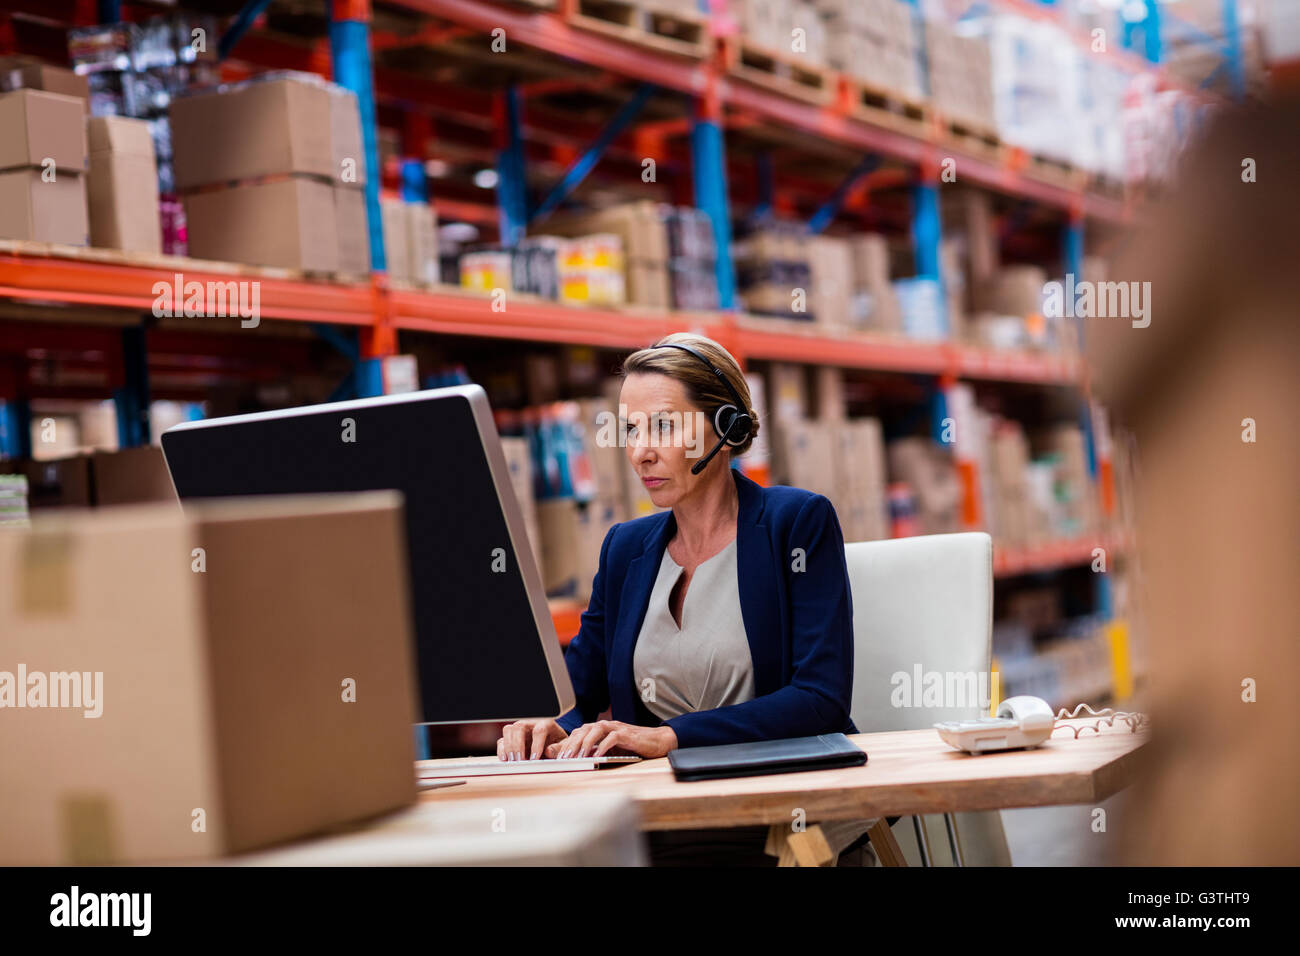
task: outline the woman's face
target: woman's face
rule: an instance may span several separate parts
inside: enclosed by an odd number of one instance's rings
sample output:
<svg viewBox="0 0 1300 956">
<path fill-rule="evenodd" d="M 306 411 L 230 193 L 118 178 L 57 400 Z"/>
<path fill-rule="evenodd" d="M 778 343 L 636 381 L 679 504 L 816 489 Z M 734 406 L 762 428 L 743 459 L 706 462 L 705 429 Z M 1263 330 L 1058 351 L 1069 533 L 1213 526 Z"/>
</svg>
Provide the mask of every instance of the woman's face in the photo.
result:
<svg viewBox="0 0 1300 956">
<path fill-rule="evenodd" d="M 698 476 L 690 474 L 690 469 L 707 449 L 703 447 L 708 438 L 706 416 L 689 402 L 684 385 L 672 377 L 657 373 L 633 373 L 625 378 L 620 395 L 626 456 L 656 507 L 672 507 L 693 491 L 709 475 L 709 469 Z M 708 468 L 727 469 L 727 453 L 725 449 L 717 456 L 722 463 L 712 462 Z"/>
</svg>

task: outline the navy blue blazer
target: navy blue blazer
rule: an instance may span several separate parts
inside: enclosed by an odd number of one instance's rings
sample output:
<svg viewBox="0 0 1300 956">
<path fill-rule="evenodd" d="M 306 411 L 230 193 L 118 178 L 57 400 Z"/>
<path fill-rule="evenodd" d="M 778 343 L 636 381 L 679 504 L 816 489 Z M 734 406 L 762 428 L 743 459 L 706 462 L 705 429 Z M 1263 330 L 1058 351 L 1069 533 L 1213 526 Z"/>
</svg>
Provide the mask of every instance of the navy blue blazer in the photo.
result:
<svg viewBox="0 0 1300 956">
<path fill-rule="evenodd" d="M 857 733 L 849 717 L 852 688 L 853 652 L 852 604 L 842 533 L 835 511 L 827 497 L 792 487 L 764 487 L 732 469 L 738 492 L 737 559 L 740 605 L 752 660 L 755 697 L 750 701 L 662 720 L 645 708 L 633 679 L 633 653 L 666 546 L 677 529 L 671 510 L 614 525 L 604 539 L 589 605 L 582 617 L 580 631 L 567 647 L 566 662 L 576 696 L 576 706 L 557 721 L 568 733 L 610 708 L 612 719 L 635 725 L 673 727 L 680 748 L 808 736 L 834 732 Z"/>
</svg>

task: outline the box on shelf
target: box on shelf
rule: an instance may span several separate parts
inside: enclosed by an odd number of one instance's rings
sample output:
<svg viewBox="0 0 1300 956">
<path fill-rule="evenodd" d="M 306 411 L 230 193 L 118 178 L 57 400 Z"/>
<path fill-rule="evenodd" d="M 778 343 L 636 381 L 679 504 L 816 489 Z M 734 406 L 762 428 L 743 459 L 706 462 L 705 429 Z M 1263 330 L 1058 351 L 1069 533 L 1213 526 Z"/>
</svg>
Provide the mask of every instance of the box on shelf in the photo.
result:
<svg viewBox="0 0 1300 956">
<path fill-rule="evenodd" d="M 439 278 L 438 244 L 436 215 L 432 205 L 424 202 L 412 202 L 407 204 L 406 217 L 407 230 L 406 235 L 409 276 L 412 281 L 423 284 L 434 284 Z"/>
<path fill-rule="evenodd" d="M 880 421 L 873 418 L 849 419 L 836 423 L 834 430 L 836 444 L 836 489 L 832 497 L 840 522 L 845 541 L 877 540 L 889 537 L 889 525 L 886 492 L 887 488 L 883 434 Z"/>
<path fill-rule="evenodd" d="M 8 708 L 0 727 L 7 772 L 0 777 L 0 863 L 42 865 L 168 862 L 214 858 L 308 835 L 407 806 L 415 801 L 411 725 L 417 714 L 403 512 L 399 496 L 385 492 L 324 498 L 205 503 L 186 508 L 147 506 L 39 519 L 31 530 L 0 536 L 0 576 L 13 598 L 0 603 L 0 622 L 10 661 L 27 672 L 26 701 L 33 700 L 32 676 L 46 675 L 46 706 Z M 195 548 L 204 549 L 205 573 L 194 572 Z"/>
<path fill-rule="evenodd" d="M 55 66 L 26 56 L 9 55 L 0 57 L 0 90 L 5 92 L 20 89 L 38 90 L 75 97 L 83 100 L 83 110 L 89 114 L 90 87 L 87 78 L 65 67 Z"/>
<path fill-rule="evenodd" d="M 410 204 L 400 199 L 382 198 L 380 202 L 382 229 L 387 272 L 390 278 L 409 282 L 412 276 L 409 240 L 410 227 L 409 216 Z"/>
<path fill-rule="evenodd" d="M 0 171 L 0 238 L 19 239 L 84 246 L 88 241 L 89 229 L 87 210 L 86 185 L 83 176 L 70 173 L 58 175 L 56 181 L 45 181 L 39 168 L 28 167 Z"/>
<path fill-rule="evenodd" d="M 30 167 L 40 171 L 52 166 L 57 177 L 80 175 L 85 171 L 87 158 L 86 129 L 84 102 L 75 97 L 37 90 L 21 89 L 0 95 L 0 169 Z"/>
<path fill-rule="evenodd" d="M 580 601 L 590 599 L 591 586 L 599 564 L 600 549 L 609 527 L 620 520 L 622 504 L 616 500 L 597 498 L 585 503 L 572 498 L 552 498 L 537 502 L 538 521 L 542 542 L 542 562 L 544 587 L 548 594 L 576 596 Z"/>
<path fill-rule="evenodd" d="M 528 441 L 523 437 L 501 436 L 501 443 L 510 476 L 512 487 L 523 514 L 526 531 L 535 562 L 540 572 L 542 568 L 542 556 L 540 532 L 533 489 L 532 463 Z"/>
<path fill-rule="evenodd" d="M 92 246 L 158 254 L 162 251 L 161 223 L 158 205 L 158 184 L 154 144 L 147 122 L 122 116 L 91 117 L 87 122 L 89 149 L 89 167 L 86 176 L 90 239 Z"/>
<path fill-rule="evenodd" d="M 913 491 L 921 534 L 947 533 L 959 530 L 962 495 L 960 483 L 949 452 L 929 438 L 912 437 L 891 441 L 887 447 L 888 472 L 892 481 L 906 483 Z"/>
<path fill-rule="evenodd" d="M 155 446 L 143 446 L 112 452 L 96 452 L 93 457 L 93 468 L 96 506 L 105 506 L 163 502 L 177 503 L 178 499 L 161 449 Z"/>
<path fill-rule="evenodd" d="M 302 177 L 287 178 L 215 188 L 187 194 L 184 198 L 190 256 L 198 258 L 331 273 L 339 270 L 339 246 L 333 187 L 328 182 Z"/>
<path fill-rule="evenodd" d="M 364 191 L 335 184 L 332 188 L 338 241 L 338 268 L 341 273 L 360 275 L 370 272 L 369 226 Z"/>
<path fill-rule="evenodd" d="M 87 455 L 76 455 L 70 457 L 51 460 L 25 460 L 19 467 L 28 480 L 28 502 L 32 510 L 47 508 L 69 507 L 78 508 L 89 507 L 94 504 L 92 470 L 92 457 Z"/>
<path fill-rule="evenodd" d="M 339 172 L 334 163 L 332 96 L 325 82 L 296 75 L 271 75 L 218 90 L 198 92 L 175 98 L 170 107 L 176 189 L 183 192 L 197 187 L 276 175 L 303 174 L 338 182 Z"/>
<path fill-rule="evenodd" d="M 329 97 L 331 150 L 333 163 L 332 175 L 336 183 L 358 189 L 364 187 L 367 172 L 358 104 L 355 92 L 336 84 L 329 84 L 327 90 Z"/>
</svg>

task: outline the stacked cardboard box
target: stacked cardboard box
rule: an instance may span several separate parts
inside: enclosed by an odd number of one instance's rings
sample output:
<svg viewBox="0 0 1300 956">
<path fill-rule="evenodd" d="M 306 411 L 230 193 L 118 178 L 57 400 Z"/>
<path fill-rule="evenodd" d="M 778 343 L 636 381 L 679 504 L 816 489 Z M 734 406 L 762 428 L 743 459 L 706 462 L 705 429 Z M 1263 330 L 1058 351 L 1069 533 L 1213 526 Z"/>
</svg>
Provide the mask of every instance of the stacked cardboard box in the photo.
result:
<svg viewBox="0 0 1300 956">
<path fill-rule="evenodd" d="M 669 254 L 668 232 L 662 208 L 651 201 L 640 201 L 555 217 L 546 223 L 546 232 L 586 242 L 602 234 L 616 237 L 620 248 L 626 301 L 657 308 L 670 308 L 671 298 L 668 270 Z M 613 261 L 597 262 L 592 251 L 570 245 L 561 251 L 561 271 L 587 271 L 594 267 L 613 268 Z M 592 287 L 598 293 L 595 300 L 582 294 L 578 286 L 586 282 L 571 286 L 566 297 L 565 282 L 561 281 L 560 297 L 576 301 L 621 301 L 600 290 L 609 280 L 597 279 Z"/>
<path fill-rule="evenodd" d="M 964 125 L 974 131 L 995 131 L 996 115 L 993 96 L 991 55 L 986 37 L 960 35 L 945 23 L 932 19 L 925 23 L 926 54 L 929 67 L 928 80 L 931 101 L 947 120 Z"/>
<path fill-rule="evenodd" d="M 990 437 L 989 470 L 987 484 L 992 513 L 985 516 L 987 526 L 1000 545 L 1015 548 L 1024 547 L 1033 540 L 1036 524 L 1031 513 L 1027 484 L 1030 460 L 1028 444 L 1022 428 L 1016 423 L 1001 421 L 995 424 Z"/>
<path fill-rule="evenodd" d="M 691 207 L 661 206 L 661 214 L 667 226 L 669 251 L 668 268 L 672 307 L 676 309 L 705 311 L 717 308 L 716 245 L 712 221 L 707 214 Z"/>
<path fill-rule="evenodd" d="M 828 64 L 880 91 L 893 92 L 914 100 L 922 98 L 923 88 L 919 54 L 919 34 L 913 19 L 913 7 L 901 0 L 815 0 L 825 24 Z"/>
<path fill-rule="evenodd" d="M 849 322 L 854 327 L 885 332 L 902 332 L 901 307 L 890 280 L 890 256 L 888 242 L 882 235 L 860 234 L 850 238 L 854 292 Z"/>
<path fill-rule="evenodd" d="M 837 440 L 836 467 L 836 494 L 832 496 L 840 521 L 845 541 L 877 540 L 889 537 L 886 489 L 885 449 L 881 421 L 873 418 L 845 420 L 834 425 Z"/>
<path fill-rule="evenodd" d="M 76 97 L 37 90 L 23 89 L 0 94 L 0 237 L 82 245 L 86 244 L 89 232 L 85 177 L 87 161 L 84 101 Z"/>
<path fill-rule="evenodd" d="M 380 204 L 387 274 L 390 278 L 419 285 L 436 284 L 439 280 L 439 267 L 436 213 L 431 204 L 384 197 Z M 366 222 L 363 192 L 357 194 L 362 197 L 358 211 L 360 218 L 359 225 L 364 229 Z M 490 285 L 484 288 L 509 288 L 508 279 L 503 286 Z"/>
<path fill-rule="evenodd" d="M 147 122 L 132 118 L 108 116 L 88 120 L 89 164 L 86 180 L 88 198 L 90 241 L 93 246 L 157 254 L 163 250 L 158 204 L 158 184 L 153 140 Z"/>
<path fill-rule="evenodd" d="M 83 100 L 85 112 L 89 113 L 89 85 L 85 77 L 78 76 L 74 71 L 25 56 L 6 55 L 0 57 L 0 92 L 9 92 L 20 89 L 40 90 L 75 97 Z"/>
<path fill-rule="evenodd" d="M 812 283 L 807 237 L 802 229 L 793 224 L 782 224 L 775 227 L 760 230 L 733 245 L 740 299 L 746 310 L 753 314 L 812 321 L 815 317 L 809 300 Z"/>
<path fill-rule="evenodd" d="M 888 470 L 891 480 L 908 484 L 913 493 L 917 511 L 916 515 L 921 534 L 951 533 L 960 529 L 962 491 L 949 450 L 927 438 L 905 438 L 890 442 L 887 447 Z"/>
<path fill-rule="evenodd" d="M 359 271 L 369 263 L 368 234 L 357 231 L 365 208 L 357 205 L 366 174 L 360 148 L 359 118 L 354 96 L 311 75 L 277 72 L 221 89 L 179 97 L 172 101 L 171 111 L 176 187 L 184 196 L 191 256 L 324 272 Z M 342 209 L 347 233 L 340 230 L 338 210 Z"/>
<path fill-rule="evenodd" d="M 560 257 L 558 282 L 559 302 L 595 306 L 620 305 L 627 301 L 627 278 L 623 242 L 619 235 L 611 233 L 599 233 L 575 238 L 564 244 Z M 660 300 L 656 304 L 666 303 L 666 273 L 659 271 L 651 284 Z M 646 295 L 652 294 L 647 290 L 643 290 Z"/>
<path fill-rule="evenodd" d="M 46 460 L 29 460 L 18 463 L 28 480 L 30 505 L 34 510 L 67 507 L 79 508 L 152 502 L 176 502 L 176 496 L 161 450 L 153 445 L 110 452 L 104 451 Z"/>
<path fill-rule="evenodd" d="M 530 548 L 538 568 L 542 567 L 541 539 L 533 488 L 533 469 L 528 441 L 523 437 L 501 436 L 501 443 L 509 472 L 513 491 L 523 513 Z"/>
<path fill-rule="evenodd" d="M 850 326 L 854 292 L 854 255 L 850 240 L 818 235 L 807 239 L 807 254 L 810 270 L 809 306 L 816 322 L 829 328 L 844 328 Z"/>
<path fill-rule="evenodd" d="M 339 271 L 353 276 L 370 272 L 370 258 L 368 219 L 365 197 L 367 173 L 358 102 L 355 92 L 330 83 L 326 88 L 330 98 L 330 136 L 333 159 L 333 188 L 336 225 L 339 243 Z M 424 250 L 429 240 L 419 247 L 425 255 L 420 259 L 422 276 L 429 272 L 428 258 L 432 258 L 432 268 L 436 279 L 436 247 L 431 254 Z"/>
<path fill-rule="evenodd" d="M 794 23 L 795 7 L 800 5 L 799 0 L 741 0 L 729 6 L 729 11 L 737 18 L 741 39 L 747 44 L 777 53 L 790 52 Z"/>
<path fill-rule="evenodd" d="M 1072 538 L 1091 533 L 1096 527 L 1097 509 L 1093 483 L 1088 473 L 1086 438 L 1081 428 L 1074 424 L 1060 424 L 1051 429 L 1047 437 L 1048 446 L 1056 463 L 1054 490 L 1057 507 L 1057 522 L 1051 531 L 1054 536 Z"/>
<path fill-rule="evenodd" d="M 385 492 L 313 499 L 209 503 L 185 509 L 154 505 L 38 519 L 29 531 L 0 535 L 0 577 L 13 596 L 0 603 L 0 633 L 5 634 L 7 667 L 18 667 L 19 701 L 31 702 L 34 686 L 44 689 L 44 707 L 7 706 L 0 732 L 6 772 L 0 776 L 0 865 L 147 863 L 218 857 L 300 837 L 400 808 L 415 801 L 411 732 L 416 700 L 402 508 L 397 495 Z M 202 573 L 195 573 L 195 548 L 206 558 Z"/>
</svg>

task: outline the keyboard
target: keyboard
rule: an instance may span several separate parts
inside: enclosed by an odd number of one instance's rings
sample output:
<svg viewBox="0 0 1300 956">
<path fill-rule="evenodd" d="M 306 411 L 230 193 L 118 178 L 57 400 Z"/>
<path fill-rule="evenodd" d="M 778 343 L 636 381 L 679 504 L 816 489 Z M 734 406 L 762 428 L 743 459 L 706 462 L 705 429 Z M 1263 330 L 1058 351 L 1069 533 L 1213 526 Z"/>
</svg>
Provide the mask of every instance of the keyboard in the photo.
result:
<svg viewBox="0 0 1300 956">
<path fill-rule="evenodd" d="M 473 776 L 510 775 L 518 774 L 585 771 L 612 768 L 638 762 L 643 758 L 636 756 L 606 756 L 597 757 L 504 761 L 496 757 L 486 757 L 467 760 L 425 760 L 416 762 L 416 775 L 420 781 L 444 778 L 461 778 Z"/>
</svg>

